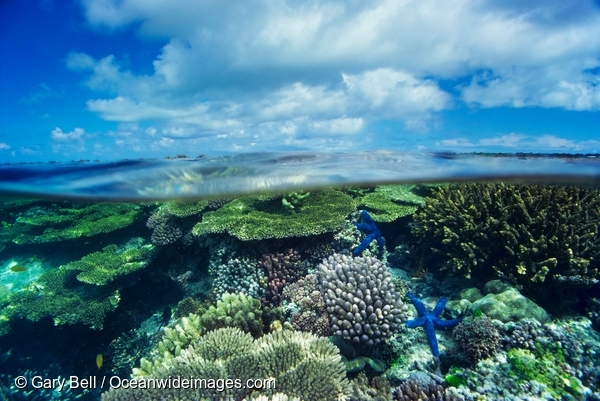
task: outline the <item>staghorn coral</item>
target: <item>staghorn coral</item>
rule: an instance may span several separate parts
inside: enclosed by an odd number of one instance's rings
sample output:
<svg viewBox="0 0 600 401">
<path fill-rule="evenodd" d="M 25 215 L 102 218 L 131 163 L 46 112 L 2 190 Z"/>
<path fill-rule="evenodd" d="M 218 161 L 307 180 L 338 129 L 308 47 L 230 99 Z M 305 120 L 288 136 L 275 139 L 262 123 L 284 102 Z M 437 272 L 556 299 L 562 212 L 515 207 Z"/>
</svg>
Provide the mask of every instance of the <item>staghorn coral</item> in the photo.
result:
<svg viewBox="0 0 600 401">
<path fill-rule="evenodd" d="M 236 199 L 224 205 L 217 210 L 204 213 L 202 217 L 202 221 L 194 226 L 193 231 L 194 235 L 199 236 L 214 233 L 227 233 L 244 241 L 308 236 L 332 232 L 344 226 L 346 216 L 354 210 L 355 205 L 351 197 L 339 191 L 331 190 L 310 194 L 291 209 L 282 205 L 281 198 L 274 199 L 270 197 L 246 197 Z"/>
<path fill-rule="evenodd" d="M 78 271 L 77 279 L 83 283 L 99 285 L 105 285 L 124 275 L 134 272 L 146 266 L 150 261 L 154 255 L 155 247 L 150 244 L 143 244 L 144 240 L 141 238 L 133 238 L 120 248 L 113 244 L 107 246 L 101 251 L 84 256 L 81 260 L 72 262 L 62 266 L 60 268 L 69 271 Z"/>
<path fill-rule="evenodd" d="M 263 270 L 265 274 L 265 280 L 267 284 L 267 290 L 264 302 L 267 305 L 272 305 L 276 306 L 280 304 L 282 292 L 286 284 L 294 282 L 297 279 L 304 273 L 301 266 L 298 262 L 300 259 L 298 252 L 292 249 L 287 249 L 286 251 L 278 253 L 266 254 L 262 256 L 258 263 L 259 268 Z"/>
<path fill-rule="evenodd" d="M 457 184 L 434 189 L 431 197 L 427 198 L 427 206 L 415 215 L 413 233 L 429 242 L 434 253 L 443 256 L 445 260 L 443 268 L 470 277 L 472 273 L 483 276 L 492 274 L 526 287 L 533 287 L 538 282 L 548 282 L 558 287 L 589 287 L 599 282 L 600 248 L 600 191 L 591 188 L 566 186 L 515 185 L 501 184 Z"/>
<path fill-rule="evenodd" d="M 136 221 L 140 213 L 139 205 L 125 203 L 95 203 L 91 204 L 64 202 L 48 202 L 44 201 L 23 211 L 15 211 L 3 223 L 3 229 L 0 233 L 0 242 L 13 242 L 17 244 L 40 243 L 54 242 L 85 237 L 90 237 L 100 234 L 112 232 L 127 227 Z"/>
<path fill-rule="evenodd" d="M 470 363 L 475 364 L 481 360 L 491 357 L 495 353 L 500 341 L 500 334 L 489 317 L 483 315 L 478 317 L 469 316 L 456 326 L 453 332 L 454 339 L 464 353 L 465 357 Z"/>
<path fill-rule="evenodd" d="M 268 389 L 254 390 L 243 386 L 223 389 L 219 392 L 216 387 L 204 388 L 122 389 L 113 389 L 102 394 L 102 401 L 132 400 L 175 399 L 189 400 L 238 399 L 257 397 L 261 395 L 272 396 L 275 392 L 284 394 L 291 398 L 296 397 L 306 401 L 341 401 L 347 398 L 349 387 L 337 348 L 326 340 L 310 334 L 283 330 L 268 334 L 256 340 L 236 328 L 225 328 L 210 332 L 203 336 L 174 359 L 169 367 L 157 368 L 149 378 L 166 378 L 171 377 L 192 378 L 202 378 L 238 380 L 245 384 L 248 379 L 275 379 L 277 389 Z"/>
<path fill-rule="evenodd" d="M 331 329 L 334 334 L 357 343 L 376 344 L 390 337 L 400 324 L 406 320 L 405 315 L 407 308 L 398 297 L 385 264 L 373 257 L 358 257 L 354 258 L 346 254 L 334 254 L 322 262 L 319 266 L 319 276 L 323 293 L 331 323 Z"/>
</svg>

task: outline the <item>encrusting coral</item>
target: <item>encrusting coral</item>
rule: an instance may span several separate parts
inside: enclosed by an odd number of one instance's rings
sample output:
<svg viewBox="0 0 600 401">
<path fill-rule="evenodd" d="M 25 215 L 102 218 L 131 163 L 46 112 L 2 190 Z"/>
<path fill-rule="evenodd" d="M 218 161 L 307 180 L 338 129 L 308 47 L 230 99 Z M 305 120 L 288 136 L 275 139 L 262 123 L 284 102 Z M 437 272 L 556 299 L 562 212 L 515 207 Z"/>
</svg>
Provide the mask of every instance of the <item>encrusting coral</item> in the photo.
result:
<svg viewBox="0 0 600 401">
<path fill-rule="evenodd" d="M 353 257 L 346 254 L 334 254 L 322 262 L 319 266 L 319 276 L 324 297 L 331 322 L 331 329 L 334 334 L 357 343 L 376 344 L 390 337 L 393 333 L 406 319 L 405 315 L 407 308 L 402 302 L 395 289 L 385 264 L 373 257 Z"/>
<path fill-rule="evenodd" d="M 345 401 L 350 390 L 344 367 L 336 347 L 325 339 L 310 334 L 283 330 L 272 333 L 255 340 L 248 334 L 236 328 L 225 328 L 210 332 L 201 337 L 174 359 L 169 367 L 157 368 L 147 379 L 165 379 L 170 377 L 193 378 L 213 380 L 212 386 L 206 384 L 195 388 L 145 388 L 113 389 L 102 394 L 102 401 L 115 401 L 167 399 L 194 400 L 235 399 L 262 395 L 267 396 L 280 392 L 291 398 L 296 397 L 306 401 Z M 251 389 L 244 385 L 248 379 L 275 379 L 276 388 Z M 225 380 L 239 380 L 242 386 L 225 386 Z"/>
<path fill-rule="evenodd" d="M 329 189 L 329 191 L 310 193 L 308 197 L 303 198 L 291 209 L 282 205 L 281 198 L 274 199 L 270 197 L 246 197 L 236 199 L 224 205 L 217 210 L 204 213 L 202 217 L 202 221 L 194 226 L 193 231 L 194 235 L 199 236 L 218 233 L 227 233 L 244 241 L 308 236 L 332 232 L 344 226 L 346 217 L 355 209 L 353 198 L 339 191 Z"/>
<path fill-rule="evenodd" d="M 438 187 L 428 199 L 425 207 L 415 215 L 414 234 L 429 241 L 432 251 L 445 259 L 443 268 L 469 277 L 473 274 L 488 276 L 492 274 L 526 287 L 533 287 L 536 282 L 546 282 L 562 288 L 582 287 L 587 288 L 600 282 L 599 268 L 600 264 L 600 190 L 585 187 L 496 184 L 477 184 L 460 184 Z"/>
</svg>

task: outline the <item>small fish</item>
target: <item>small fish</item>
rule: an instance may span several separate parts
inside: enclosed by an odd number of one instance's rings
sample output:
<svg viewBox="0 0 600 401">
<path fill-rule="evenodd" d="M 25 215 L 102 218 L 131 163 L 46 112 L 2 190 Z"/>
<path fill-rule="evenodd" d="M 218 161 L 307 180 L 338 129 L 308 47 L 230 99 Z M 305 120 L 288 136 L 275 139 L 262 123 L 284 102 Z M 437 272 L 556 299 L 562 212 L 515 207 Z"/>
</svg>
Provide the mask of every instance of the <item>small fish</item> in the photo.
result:
<svg viewBox="0 0 600 401">
<path fill-rule="evenodd" d="M 18 264 L 17 264 L 10 267 L 10 270 L 14 272 L 23 272 L 27 270 L 25 266 Z"/>
<path fill-rule="evenodd" d="M 96 364 L 99 370 L 101 368 L 103 364 L 103 356 L 102 354 L 98 354 L 96 357 Z"/>
</svg>

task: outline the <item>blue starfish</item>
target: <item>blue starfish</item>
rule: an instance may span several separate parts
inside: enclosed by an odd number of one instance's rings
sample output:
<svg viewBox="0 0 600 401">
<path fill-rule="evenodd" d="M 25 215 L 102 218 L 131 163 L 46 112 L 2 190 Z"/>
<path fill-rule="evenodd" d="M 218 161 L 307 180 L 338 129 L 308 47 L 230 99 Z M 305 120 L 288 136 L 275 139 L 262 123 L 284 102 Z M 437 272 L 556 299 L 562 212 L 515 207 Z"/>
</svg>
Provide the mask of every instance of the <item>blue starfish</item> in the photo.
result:
<svg viewBox="0 0 600 401">
<path fill-rule="evenodd" d="M 462 318 L 450 320 L 443 320 L 438 317 L 443 311 L 448 298 L 442 298 L 435 307 L 432 312 L 428 312 L 421 300 L 409 293 L 407 294 L 418 313 L 418 318 L 406 321 L 406 327 L 413 328 L 423 326 L 427 335 L 431 351 L 434 357 L 439 357 L 439 352 L 437 340 L 434 327 L 447 328 L 452 328 L 462 321 Z"/>
<path fill-rule="evenodd" d="M 363 221 L 363 223 L 357 223 L 356 226 L 359 230 L 367 234 L 367 235 L 359 245 L 353 250 L 353 254 L 356 256 L 361 254 L 370 244 L 373 240 L 377 241 L 379 248 L 379 255 L 380 259 L 383 254 L 385 242 L 379 230 L 375 224 L 371 217 L 366 210 L 361 210 L 360 217 Z"/>
</svg>

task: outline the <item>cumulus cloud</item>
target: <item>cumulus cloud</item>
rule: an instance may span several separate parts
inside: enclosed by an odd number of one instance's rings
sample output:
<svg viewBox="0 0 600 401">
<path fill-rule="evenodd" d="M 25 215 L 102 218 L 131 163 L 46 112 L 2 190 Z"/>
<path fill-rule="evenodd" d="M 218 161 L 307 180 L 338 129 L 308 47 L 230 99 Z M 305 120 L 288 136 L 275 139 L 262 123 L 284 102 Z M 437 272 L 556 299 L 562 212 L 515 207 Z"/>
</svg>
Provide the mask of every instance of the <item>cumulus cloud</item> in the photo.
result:
<svg viewBox="0 0 600 401">
<path fill-rule="evenodd" d="M 68 142 L 77 141 L 82 139 L 84 134 L 85 134 L 85 130 L 81 128 L 76 128 L 72 131 L 64 133 L 61 128 L 57 127 L 51 131 L 51 138 L 58 142 Z"/>
<path fill-rule="evenodd" d="M 570 110 L 596 110 L 600 108 L 599 62 L 600 40 L 600 14 L 591 0 L 553 0 L 525 2 L 414 0 L 379 0 L 363 3 L 329 1 L 305 2 L 252 0 L 232 5 L 226 2 L 199 1 L 82 0 L 82 6 L 89 25 L 95 29 L 116 31 L 134 26 L 141 38 L 166 41 L 147 75 L 132 70 L 110 53 L 97 60 L 86 53 L 71 53 L 65 62 L 69 68 L 85 75 L 85 85 L 101 94 L 86 103 L 89 110 L 110 121 L 151 124 L 154 128 L 145 135 L 162 141 L 201 138 L 240 139 L 257 146 L 279 135 L 284 143 L 305 146 L 320 135 L 345 136 L 368 132 L 371 123 L 386 120 L 400 121 L 407 130 L 426 131 L 438 112 L 463 104 L 480 107 L 555 107 Z M 479 145 L 516 146 L 520 138 L 510 136 L 488 139 Z M 466 146 L 470 142 L 456 139 L 457 145 Z"/>
<path fill-rule="evenodd" d="M 6 150 L 11 148 L 8 144 L 1 142 L 0 143 L 0 150 Z"/>
</svg>

